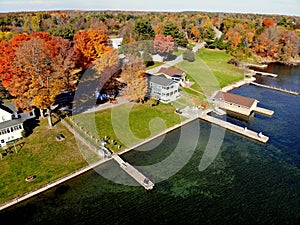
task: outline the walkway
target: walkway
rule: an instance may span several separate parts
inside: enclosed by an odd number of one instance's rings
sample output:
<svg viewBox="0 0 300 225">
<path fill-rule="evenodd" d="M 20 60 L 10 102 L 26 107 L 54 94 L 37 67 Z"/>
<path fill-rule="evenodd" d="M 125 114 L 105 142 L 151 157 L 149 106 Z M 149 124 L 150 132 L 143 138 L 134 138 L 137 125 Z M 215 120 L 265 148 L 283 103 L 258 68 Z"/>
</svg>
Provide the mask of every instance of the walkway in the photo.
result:
<svg viewBox="0 0 300 225">
<path fill-rule="evenodd" d="M 111 156 L 115 159 L 115 161 L 119 163 L 120 167 L 129 175 L 134 179 L 143 187 L 147 190 L 149 190 L 153 189 L 154 185 L 154 184 L 150 179 L 145 176 L 135 168 L 127 162 L 124 161 L 119 155 L 115 154 Z"/>
<path fill-rule="evenodd" d="M 299 93 L 295 91 L 285 89 L 277 87 L 266 85 L 260 84 L 255 82 L 251 82 L 251 84 L 256 86 L 265 88 L 278 91 L 294 95 L 299 95 Z"/>
<path fill-rule="evenodd" d="M 199 116 L 200 119 L 204 120 L 213 124 L 215 124 L 228 130 L 235 132 L 244 136 L 255 140 L 263 143 L 267 143 L 267 142 L 269 139 L 270 138 L 266 136 L 261 133 L 262 132 L 258 133 L 254 131 L 250 130 L 245 127 L 241 127 L 214 117 L 207 115 L 204 110 L 203 113 L 200 113 Z"/>
</svg>

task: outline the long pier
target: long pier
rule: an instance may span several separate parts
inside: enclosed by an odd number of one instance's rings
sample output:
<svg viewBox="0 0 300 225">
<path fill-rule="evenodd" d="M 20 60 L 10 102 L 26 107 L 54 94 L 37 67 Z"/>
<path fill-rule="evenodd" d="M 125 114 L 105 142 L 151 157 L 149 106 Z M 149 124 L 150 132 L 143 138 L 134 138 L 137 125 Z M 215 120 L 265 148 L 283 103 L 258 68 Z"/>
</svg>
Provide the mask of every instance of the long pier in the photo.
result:
<svg viewBox="0 0 300 225">
<path fill-rule="evenodd" d="M 295 91 L 285 89 L 277 87 L 275 87 L 267 85 L 260 84 L 255 82 L 251 82 L 251 84 L 256 86 L 265 88 L 278 91 L 294 95 L 299 95 L 299 93 Z"/>
<path fill-rule="evenodd" d="M 263 143 L 267 143 L 269 139 L 270 138 L 264 135 L 260 132 L 258 133 L 249 129 L 245 127 L 241 127 L 214 117 L 207 115 L 208 114 L 204 112 L 199 114 L 199 118 L 210 123 L 217 125 L 226 129 L 234 132 L 247 137 Z"/>
<path fill-rule="evenodd" d="M 250 72 L 256 75 L 269 76 L 274 77 L 278 77 L 278 74 L 276 74 L 264 72 L 252 70 L 249 70 Z"/>
<path fill-rule="evenodd" d="M 127 162 L 124 161 L 119 155 L 115 154 L 112 155 L 112 156 L 115 160 L 115 161 L 119 163 L 120 167 L 129 175 L 135 180 L 143 187 L 147 190 L 149 190 L 153 189 L 154 185 L 154 184 L 150 179 L 145 176 L 135 168 Z"/>
</svg>

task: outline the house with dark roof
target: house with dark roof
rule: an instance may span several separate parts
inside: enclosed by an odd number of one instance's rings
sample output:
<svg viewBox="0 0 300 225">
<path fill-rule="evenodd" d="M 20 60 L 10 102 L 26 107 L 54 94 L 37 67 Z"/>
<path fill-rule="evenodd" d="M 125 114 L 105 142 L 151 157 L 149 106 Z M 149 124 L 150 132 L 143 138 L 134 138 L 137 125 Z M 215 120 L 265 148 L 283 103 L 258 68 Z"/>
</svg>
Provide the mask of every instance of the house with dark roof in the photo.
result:
<svg viewBox="0 0 300 225">
<path fill-rule="evenodd" d="M 33 118 L 35 118 L 35 114 L 33 110 L 29 112 L 24 112 L 16 109 L 15 105 L 14 104 L 9 102 L 9 103 L 0 104 L 0 145 L 1 147 L 6 146 L 7 143 L 18 139 L 22 137 L 22 132 L 24 129 L 23 123 L 28 119 Z"/>
<path fill-rule="evenodd" d="M 175 100 L 180 96 L 179 89 L 179 85 L 176 81 L 168 79 L 163 76 L 148 75 L 148 90 L 147 97 L 159 99 L 161 101 L 167 103 Z"/>
<path fill-rule="evenodd" d="M 186 78 L 186 72 L 182 70 L 169 67 L 170 68 L 163 67 L 155 74 L 163 74 L 166 78 L 174 80 L 178 82 L 184 82 Z"/>
<path fill-rule="evenodd" d="M 255 99 L 242 96 L 230 93 L 219 91 L 212 97 L 212 99 L 213 103 L 219 107 L 223 109 L 244 115 L 249 116 L 257 107 L 257 105 L 259 101 Z"/>
</svg>

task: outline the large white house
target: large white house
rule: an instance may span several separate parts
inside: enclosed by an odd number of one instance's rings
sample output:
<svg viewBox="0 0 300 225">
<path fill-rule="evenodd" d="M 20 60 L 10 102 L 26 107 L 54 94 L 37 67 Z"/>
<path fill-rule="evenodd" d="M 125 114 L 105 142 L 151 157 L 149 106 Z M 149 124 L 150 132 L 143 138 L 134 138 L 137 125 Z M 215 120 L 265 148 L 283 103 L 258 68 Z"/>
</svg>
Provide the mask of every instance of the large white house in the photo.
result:
<svg viewBox="0 0 300 225">
<path fill-rule="evenodd" d="M 148 92 L 147 96 L 151 98 L 156 98 L 163 102 L 168 103 L 168 102 L 176 100 L 180 95 L 179 90 L 179 86 L 178 82 L 174 81 L 175 80 L 168 79 L 163 76 L 148 75 Z"/>
<path fill-rule="evenodd" d="M 22 131 L 24 130 L 24 126 L 23 123 L 28 119 L 35 118 L 35 114 L 33 110 L 29 112 L 23 112 L 16 110 L 15 106 L 11 103 L 6 103 L 4 104 L 0 104 L 0 145 L 1 147 L 6 146 L 7 143 L 18 139 L 22 137 Z"/>
</svg>

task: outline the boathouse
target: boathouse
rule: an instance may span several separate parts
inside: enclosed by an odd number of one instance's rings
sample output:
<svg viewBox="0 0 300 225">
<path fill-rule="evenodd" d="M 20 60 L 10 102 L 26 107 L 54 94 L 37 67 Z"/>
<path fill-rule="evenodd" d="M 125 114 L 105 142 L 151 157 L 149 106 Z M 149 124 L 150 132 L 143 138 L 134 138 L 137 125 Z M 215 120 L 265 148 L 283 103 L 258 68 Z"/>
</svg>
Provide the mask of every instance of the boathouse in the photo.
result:
<svg viewBox="0 0 300 225">
<path fill-rule="evenodd" d="M 242 96 L 230 93 L 219 91 L 213 96 L 212 100 L 215 105 L 223 109 L 244 115 L 249 116 L 253 110 L 254 111 L 257 107 L 257 105 L 259 101 L 255 99 Z"/>
</svg>

